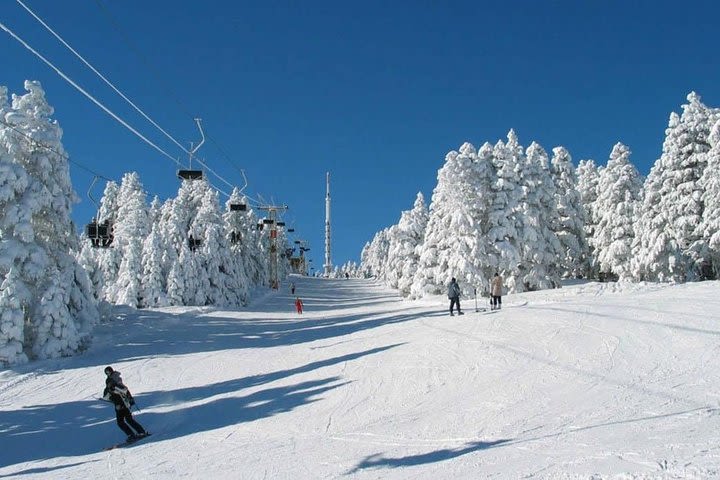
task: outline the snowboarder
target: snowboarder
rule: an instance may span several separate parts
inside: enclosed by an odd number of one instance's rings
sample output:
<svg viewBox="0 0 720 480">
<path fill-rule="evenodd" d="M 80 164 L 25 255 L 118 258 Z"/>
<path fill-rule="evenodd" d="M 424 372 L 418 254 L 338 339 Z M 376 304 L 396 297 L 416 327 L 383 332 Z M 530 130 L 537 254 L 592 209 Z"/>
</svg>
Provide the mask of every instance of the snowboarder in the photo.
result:
<svg viewBox="0 0 720 480">
<path fill-rule="evenodd" d="M 291 294 L 295 295 L 295 286 L 294 282 L 291 282 L 290 286 L 291 292 Z"/>
<path fill-rule="evenodd" d="M 503 280 L 501 276 L 496 272 L 491 282 L 491 310 L 501 309 L 501 305 L 502 301 L 501 299 L 503 286 Z"/>
<path fill-rule="evenodd" d="M 146 431 L 132 416 L 130 408 L 136 404 L 129 390 L 123 383 L 119 371 L 115 371 L 111 366 L 107 366 L 104 370 L 106 377 L 106 386 L 103 393 L 103 399 L 113 403 L 116 411 L 116 418 L 118 426 L 127 436 L 127 441 L 130 442 L 148 435 Z"/>
<path fill-rule="evenodd" d="M 298 297 L 296 297 L 295 304 L 297 311 L 298 314 L 302 314 L 303 312 L 303 304 L 302 300 Z"/>
<path fill-rule="evenodd" d="M 460 298 L 461 290 L 455 278 L 453 277 L 450 282 L 448 286 L 448 297 L 450 300 L 450 316 L 453 316 L 453 306 L 457 304 L 457 309 L 458 315 L 463 315 L 460 305 Z"/>
</svg>

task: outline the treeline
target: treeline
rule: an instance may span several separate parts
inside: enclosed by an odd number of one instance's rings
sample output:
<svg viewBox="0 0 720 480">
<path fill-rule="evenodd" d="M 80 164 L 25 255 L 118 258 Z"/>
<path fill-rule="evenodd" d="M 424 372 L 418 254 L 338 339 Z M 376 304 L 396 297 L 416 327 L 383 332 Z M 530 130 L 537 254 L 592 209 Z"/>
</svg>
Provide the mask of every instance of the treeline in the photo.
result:
<svg viewBox="0 0 720 480">
<path fill-rule="evenodd" d="M 361 252 L 361 275 L 377 277 L 410 298 L 442 293 L 450 277 L 457 277 L 466 290 L 487 294 L 490 276 L 499 271 L 507 280 L 508 289 L 515 292 L 559 287 L 562 278 L 582 278 L 606 280 L 680 282 L 719 278 L 720 268 L 720 110 L 704 106 L 698 94 L 690 93 L 680 115 L 672 113 L 665 133 L 662 154 L 644 180 L 630 160 L 631 150 L 620 142 L 613 147 L 606 165 L 598 166 L 594 160 L 583 160 L 575 167 L 566 148 L 556 146 L 549 155 L 536 141 L 523 148 L 512 129 L 504 141 L 483 144 L 478 150 L 470 142 L 447 154 L 428 208 L 420 193 L 412 209 L 402 213 L 398 223 L 377 233 Z"/>
</svg>

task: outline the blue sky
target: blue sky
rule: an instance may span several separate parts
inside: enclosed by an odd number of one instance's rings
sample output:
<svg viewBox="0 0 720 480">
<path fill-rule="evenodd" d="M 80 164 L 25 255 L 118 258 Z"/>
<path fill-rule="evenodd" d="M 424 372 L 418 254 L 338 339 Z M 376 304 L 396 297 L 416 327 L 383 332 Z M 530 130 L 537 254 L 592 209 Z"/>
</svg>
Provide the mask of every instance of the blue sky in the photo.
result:
<svg viewBox="0 0 720 480">
<path fill-rule="evenodd" d="M 68 0 L 63 2 L 22 0 L 168 132 L 187 146 L 200 138 L 192 118 L 200 117 L 210 138 L 197 155 L 231 184 L 242 186 L 241 168 L 250 180 L 246 193 L 270 203 L 289 205 L 285 220 L 296 228 L 295 239 L 308 240 L 316 268 L 323 263 L 325 171 L 331 171 L 333 263 L 358 260 L 362 247 L 378 230 L 397 222 L 401 211 L 411 208 L 418 190 L 429 200 L 446 153 L 468 140 L 477 146 L 503 138 L 514 127 L 523 146 L 536 140 L 549 151 L 559 144 L 569 149 L 575 162 L 589 157 L 604 165 L 613 145 L 620 140 L 632 149 L 632 161 L 645 175 L 659 155 L 669 113 L 679 110 L 688 92 L 696 90 L 709 106 L 720 106 L 720 69 L 717 58 L 717 2 L 614 1 L 600 2 L 558 1 L 447 2 L 431 1 L 357 2 Z M 176 165 L 119 125 L 4 32 L 0 32 L 0 83 L 21 94 L 23 79 L 40 80 L 64 132 L 64 144 L 73 161 L 117 181 L 125 171 L 138 171 L 147 190 L 166 199 L 177 192 Z M 6 1 L 0 14 L 0 20 L 143 134 L 184 163 L 187 155 L 131 109 L 15 2 Z M 71 164 L 72 183 L 82 199 L 72 214 L 78 225 L 88 222 L 95 208 L 85 195 L 94 176 Z"/>
</svg>

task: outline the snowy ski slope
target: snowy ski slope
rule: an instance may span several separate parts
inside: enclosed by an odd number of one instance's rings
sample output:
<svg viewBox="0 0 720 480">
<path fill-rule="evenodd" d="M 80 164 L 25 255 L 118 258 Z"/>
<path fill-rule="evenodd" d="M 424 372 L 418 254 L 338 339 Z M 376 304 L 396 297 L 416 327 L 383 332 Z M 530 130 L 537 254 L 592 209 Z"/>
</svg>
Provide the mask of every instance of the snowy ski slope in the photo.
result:
<svg viewBox="0 0 720 480">
<path fill-rule="evenodd" d="M 0 478 L 45 479 L 472 479 L 486 478 L 689 479 L 720 478 L 720 281 L 681 285 L 578 283 L 559 290 L 504 296 L 504 309 L 492 314 L 474 313 L 474 299 L 463 299 L 466 315 L 449 317 L 444 296 L 415 302 L 403 300 L 391 290 L 367 280 L 333 280 L 295 277 L 297 292 L 305 303 L 306 314 L 297 315 L 287 288 L 266 295 L 249 307 L 232 312 L 207 308 L 174 308 L 146 311 L 116 309 L 117 321 L 99 326 L 93 348 L 78 357 L 36 363 L 0 372 Z M 105 452 L 101 449 L 124 439 L 115 424 L 112 407 L 98 400 L 104 385 L 103 366 L 119 369 L 142 410 L 135 417 L 155 435 L 129 447 Z"/>
</svg>

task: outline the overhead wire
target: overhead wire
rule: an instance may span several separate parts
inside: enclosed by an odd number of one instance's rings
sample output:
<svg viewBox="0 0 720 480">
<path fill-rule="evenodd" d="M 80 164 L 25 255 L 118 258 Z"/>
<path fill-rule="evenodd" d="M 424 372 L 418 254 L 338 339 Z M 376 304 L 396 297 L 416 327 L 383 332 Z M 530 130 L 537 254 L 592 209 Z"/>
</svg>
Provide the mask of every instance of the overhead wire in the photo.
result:
<svg viewBox="0 0 720 480">
<path fill-rule="evenodd" d="M 73 159 L 67 154 L 45 144 L 35 139 L 18 128 L 14 125 L 5 121 L 1 116 L 0 118 L 0 124 L 4 125 L 25 138 L 34 144 L 59 156 L 70 163 L 92 175 L 97 178 L 110 182 L 121 183 L 114 179 L 109 178 L 78 162 Z M 143 192 L 150 196 L 159 197 L 161 196 L 157 194 L 144 189 Z"/>
<path fill-rule="evenodd" d="M 163 90 L 185 115 L 192 119 L 194 118 L 185 105 L 179 98 L 171 87 L 164 82 L 157 70 L 142 52 L 125 33 L 113 14 L 107 8 L 101 0 L 94 0 L 98 7 L 118 33 L 130 50 L 132 50 L 159 84 L 163 87 Z M 206 136 L 217 149 L 220 153 L 222 158 L 232 167 L 239 172 L 245 177 L 244 171 L 237 166 L 232 160 L 230 156 L 212 135 L 206 134 Z M 243 195 L 257 204 L 264 203 L 257 199 L 254 199 L 246 194 Z"/>
<path fill-rule="evenodd" d="M 36 56 L 52 69 L 65 80 L 89 99 L 109 115 L 149 145 L 181 167 L 183 166 L 177 160 L 139 132 L 113 112 L 79 85 L 32 47 L 4 24 L 0 21 L 0 29 L 4 30 L 8 34 Z"/>
<path fill-rule="evenodd" d="M 15 1 L 21 6 L 47 30 L 99 77 L 112 89 L 141 115 L 187 154 L 191 155 L 193 154 L 164 129 L 131 100 L 79 53 L 32 10 L 20 0 Z M 211 173 L 231 188 L 236 187 L 216 172 L 200 159 L 195 160 L 207 169 Z M 209 182 L 217 191 L 229 197 L 230 195 L 215 186 Z"/>
</svg>

